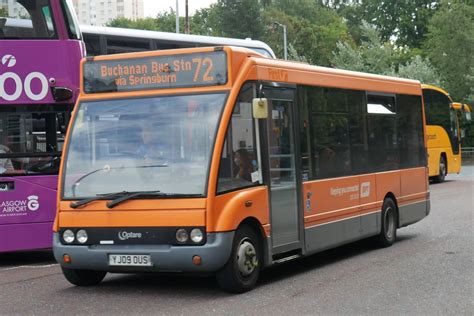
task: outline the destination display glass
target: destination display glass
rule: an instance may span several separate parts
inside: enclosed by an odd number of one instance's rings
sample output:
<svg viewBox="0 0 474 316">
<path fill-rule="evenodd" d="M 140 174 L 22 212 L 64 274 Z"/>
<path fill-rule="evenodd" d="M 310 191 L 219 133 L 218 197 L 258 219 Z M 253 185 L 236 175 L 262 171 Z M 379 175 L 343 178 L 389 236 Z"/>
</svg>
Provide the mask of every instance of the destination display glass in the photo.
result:
<svg viewBox="0 0 474 316">
<path fill-rule="evenodd" d="M 212 52 L 159 56 L 113 60 L 105 60 L 101 61 L 93 60 L 84 63 L 84 93 L 90 93 L 121 92 L 142 90 L 204 86 L 222 85 L 227 83 L 227 70 L 226 53 L 223 51 Z"/>
</svg>

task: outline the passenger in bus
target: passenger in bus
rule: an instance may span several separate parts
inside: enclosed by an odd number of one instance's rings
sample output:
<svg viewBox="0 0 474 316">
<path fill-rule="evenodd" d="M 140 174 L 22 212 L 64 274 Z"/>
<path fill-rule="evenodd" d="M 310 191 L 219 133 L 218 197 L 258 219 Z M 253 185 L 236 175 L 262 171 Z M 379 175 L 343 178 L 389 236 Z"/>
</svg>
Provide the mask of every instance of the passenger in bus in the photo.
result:
<svg viewBox="0 0 474 316">
<path fill-rule="evenodd" d="M 247 150 L 243 149 L 239 149 L 235 152 L 234 157 L 234 162 L 238 169 L 236 171 L 235 177 L 239 179 L 245 180 L 251 182 L 252 182 L 251 178 L 251 174 L 253 170 L 253 166 L 248 154 Z"/>
<path fill-rule="evenodd" d="M 0 158 L 0 174 L 5 174 L 13 172 L 14 170 L 13 163 L 12 165 L 11 159 L 7 158 Z M 0 155 L 3 154 L 10 153 L 10 151 L 8 147 L 0 144 Z"/>
</svg>

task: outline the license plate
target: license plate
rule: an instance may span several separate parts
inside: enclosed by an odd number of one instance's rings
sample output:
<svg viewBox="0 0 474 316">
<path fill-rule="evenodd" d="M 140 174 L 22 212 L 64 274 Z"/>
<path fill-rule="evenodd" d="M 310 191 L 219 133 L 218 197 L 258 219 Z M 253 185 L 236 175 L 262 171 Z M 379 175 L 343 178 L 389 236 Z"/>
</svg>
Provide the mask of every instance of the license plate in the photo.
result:
<svg viewBox="0 0 474 316">
<path fill-rule="evenodd" d="M 115 254 L 110 254 L 109 257 L 109 266 L 152 266 L 151 256 L 149 255 L 137 255 Z"/>
</svg>

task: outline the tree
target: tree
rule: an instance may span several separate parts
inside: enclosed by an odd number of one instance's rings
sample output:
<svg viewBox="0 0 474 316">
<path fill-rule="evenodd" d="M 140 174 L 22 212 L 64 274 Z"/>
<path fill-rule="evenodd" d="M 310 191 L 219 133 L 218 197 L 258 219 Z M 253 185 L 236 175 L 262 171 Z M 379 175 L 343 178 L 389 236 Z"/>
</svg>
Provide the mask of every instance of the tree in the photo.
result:
<svg viewBox="0 0 474 316">
<path fill-rule="evenodd" d="M 196 34 L 212 36 L 217 36 L 221 34 L 220 27 L 218 23 L 218 11 L 217 6 L 214 4 L 207 8 L 203 8 L 195 12 L 195 13 L 190 19 L 190 31 L 192 34 Z"/>
<path fill-rule="evenodd" d="M 251 0 L 218 0 L 216 7 L 216 21 L 219 29 L 216 33 L 220 36 L 238 38 L 245 38 L 249 37 L 255 39 L 261 38 L 264 32 L 264 26 L 261 19 L 262 7 L 259 1 Z"/>
<path fill-rule="evenodd" d="M 324 66 L 330 66 L 329 61 L 332 55 L 332 51 L 336 49 L 337 42 L 349 39 L 347 27 L 342 18 L 337 15 L 335 11 L 328 9 L 317 4 L 316 0 L 276 0 L 273 5 L 265 10 L 262 14 L 266 31 L 262 39 L 270 45 L 275 51 L 278 56 L 283 57 L 283 40 L 282 29 L 279 27 L 274 27 L 274 22 L 278 22 L 287 26 L 287 32 L 288 44 L 292 44 L 294 52 L 300 61 L 302 56 L 307 62 Z M 290 53 L 290 60 L 292 56 Z"/>
<path fill-rule="evenodd" d="M 1 8 L 0 6 L 0 17 L 8 17 L 8 12 L 7 8 L 2 6 Z"/>
<path fill-rule="evenodd" d="M 401 0 L 397 1 L 361 0 L 359 5 L 354 5 L 358 13 L 359 20 L 364 20 L 374 25 L 380 32 L 382 41 L 386 41 L 393 40 L 397 46 L 406 46 L 412 48 L 419 48 L 422 44 L 428 30 L 428 23 L 439 7 L 439 0 Z"/>
<path fill-rule="evenodd" d="M 442 78 L 443 87 L 451 94 L 456 101 L 466 101 L 474 105 L 474 99 L 470 96 L 473 92 L 474 80 L 474 60 L 473 56 L 474 50 L 474 5 L 465 3 L 461 1 L 446 2 L 442 3 L 440 10 L 434 15 L 429 25 L 429 32 L 427 36 L 427 40 L 424 46 L 427 54 L 438 70 Z"/>
<path fill-rule="evenodd" d="M 112 20 L 107 23 L 106 25 L 112 27 L 117 27 L 137 29 L 146 30 L 159 30 L 159 25 L 157 24 L 157 20 L 153 18 L 148 18 L 133 20 L 126 18 L 122 17 L 118 17 L 118 18 Z"/>
<path fill-rule="evenodd" d="M 417 55 L 405 64 L 399 65 L 397 71 L 393 66 L 391 70 L 385 73 L 385 74 L 398 77 L 418 80 L 425 84 L 429 84 L 437 86 L 441 86 L 440 77 L 438 73 L 429 60 L 418 55 Z"/>
<path fill-rule="evenodd" d="M 397 50 L 392 43 L 382 41 L 380 33 L 375 27 L 367 23 L 363 23 L 362 29 L 362 42 L 360 46 L 356 47 L 351 43 L 345 43 L 339 42 L 336 50 L 331 61 L 334 67 L 345 69 L 386 75 L 418 80 L 424 83 L 438 85 L 440 84 L 439 75 L 428 59 L 417 55 L 413 57 L 405 63 L 400 62 L 405 59 L 402 56 L 407 53 L 403 50 Z"/>
<path fill-rule="evenodd" d="M 390 43 L 383 43 L 381 37 L 380 33 L 374 26 L 364 22 L 361 30 L 363 38 L 361 44 L 357 47 L 351 42 L 339 42 L 331 60 L 332 65 L 337 68 L 380 74 L 384 74 L 392 71 L 394 59 L 394 46 Z"/>
</svg>

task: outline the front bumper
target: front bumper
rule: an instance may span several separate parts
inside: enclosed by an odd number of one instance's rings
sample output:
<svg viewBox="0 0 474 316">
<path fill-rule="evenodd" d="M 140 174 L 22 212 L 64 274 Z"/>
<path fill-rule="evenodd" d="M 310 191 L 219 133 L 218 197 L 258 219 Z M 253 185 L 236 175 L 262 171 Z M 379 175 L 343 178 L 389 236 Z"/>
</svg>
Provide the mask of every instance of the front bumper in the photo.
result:
<svg viewBox="0 0 474 316">
<path fill-rule="evenodd" d="M 70 245 L 63 245 L 60 241 L 58 233 L 55 233 L 53 237 L 53 246 L 54 256 L 56 260 L 62 267 L 72 269 L 79 269 L 98 270 L 112 272 L 143 272 L 147 271 L 162 272 L 213 272 L 222 268 L 229 259 L 232 247 L 234 232 L 223 232 L 221 233 L 208 233 L 206 244 L 199 246 L 146 245 L 92 245 L 88 246 Z M 108 254 L 149 254 L 154 265 L 147 267 L 139 267 L 109 266 Z M 200 265 L 193 264 L 192 259 L 195 255 L 201 256 L 202 262 Z M 62 257 L 66 254 L 72 258 L 71 263 L 65 264 Z"/>
</svg>

